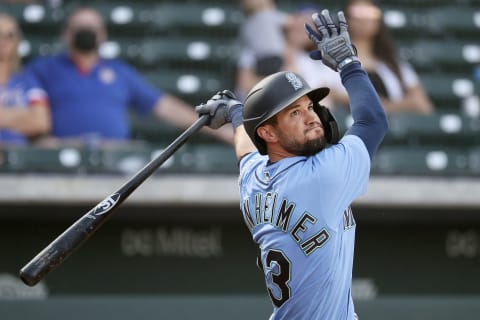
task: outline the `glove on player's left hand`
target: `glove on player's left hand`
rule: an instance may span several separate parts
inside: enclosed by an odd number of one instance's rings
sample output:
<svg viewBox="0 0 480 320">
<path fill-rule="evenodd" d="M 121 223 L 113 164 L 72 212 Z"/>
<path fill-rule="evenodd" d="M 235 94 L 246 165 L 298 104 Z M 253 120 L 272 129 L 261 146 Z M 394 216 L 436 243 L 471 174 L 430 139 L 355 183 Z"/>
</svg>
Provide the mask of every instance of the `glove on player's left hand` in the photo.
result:
<svg viewBox="0 0 480 320">
<path fill-rule="evenodd" d="M 232 115 L 233 111 L 243 108 L 243 106 L 241 102 L 237 100 L 236 96 L 229 90 L 225 90 L 217 93 L 210 99 L 208 100 L 206 104 L 201 104 L 195 108 L 196 112 L 201 115 L 206 114 L 210 115 L 210 121 L 208 125 L 210 128 L 215 129 L 219 128 L 225 124 L 232 121 Z"/>
<path fill-rule="evenodd" d="M 312 18 L 317 30 L 316 32 L 307 24 L 305 24 L 305 29 L 308 36 L 315 44 L 318 49 L 310 54 L 311 58 L 317 60 L 322 60 L 324 64 L 336 71 L 339 71 L 348 64 L 359 61 L 357 55 L 355 47 L 352 45 L 349 34 L 347 30 L 348 26 L 342 10 L 338 12 L 338 27 L 336 26 L 331 17 L 329 11 L 325 9 L 326 10 L 322 10 L 321 15 L 314 13 Z"/>
</svg>

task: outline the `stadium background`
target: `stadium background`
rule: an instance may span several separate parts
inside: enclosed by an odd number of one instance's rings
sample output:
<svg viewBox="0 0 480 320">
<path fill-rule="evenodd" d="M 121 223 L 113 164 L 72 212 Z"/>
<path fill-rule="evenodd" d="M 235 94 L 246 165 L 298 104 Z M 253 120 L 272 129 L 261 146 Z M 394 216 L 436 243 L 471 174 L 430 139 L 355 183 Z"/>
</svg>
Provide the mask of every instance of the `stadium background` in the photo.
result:
<svg viewBox="0 0 480 320">
<path fill-rule="evenodd" d="M 178 135 L 179 131 L 165 124 L 131 115 L 135 141 L 122 147 L 100 147 L 94 137 L 88 147 L 45 148 L 31 147 L 0 149 L 0 319 L 267 319 L 270 309 L 261 274 L 255 267 L 256 250 L 239 215 L 234 158 L 230 148 L 197 135 L 135 193 L 109 222 L 57 270 L 34 288 L 25 287 L 17 277 L 18 271 L 30 258 L 86 211 L 121 185 L 125 180 Z M 480 121 L 478 110 L 479 81 L 473 78 L 473 68 L 480 63 L 480 0 L 383 0 L 384 18 L 395 37 L 400 54 L 415 66 L 437 109 L 434 116 L 399 115 L 391 118 L 391 129 L 375 161 L 368 193 L 353 204 L 358 226 L 353 292 L 360 319 L 474 319 L 480 310 L 480 181 Z M 219 89 L 232 88 L 238 44 L 237 31 L 243 17 L 236 2 L 223 0 L 185 1 L 116 1 L 81 1 L 98 7 L 107 22 L 111 40 L 101 49 L 105 57 L 121 57 L 134 65 L 154 84 L 194 104 L 203 101 Z M 24 60 L 58 51 L 60 26 L 66 9 L 80 2 L 67 1 L 56 6 L 0 4 L 0 9 L 17 16 L 26 37 L 20 51 Z M 277 5 L 288 12 L 298 1 L 280 0 Z M 324 0 L 321 5 L 334 9 L 340 6 L 335 0 Z M 349 121 L 348 116 L 337 113 L 343 131 Z"/>
</svg>

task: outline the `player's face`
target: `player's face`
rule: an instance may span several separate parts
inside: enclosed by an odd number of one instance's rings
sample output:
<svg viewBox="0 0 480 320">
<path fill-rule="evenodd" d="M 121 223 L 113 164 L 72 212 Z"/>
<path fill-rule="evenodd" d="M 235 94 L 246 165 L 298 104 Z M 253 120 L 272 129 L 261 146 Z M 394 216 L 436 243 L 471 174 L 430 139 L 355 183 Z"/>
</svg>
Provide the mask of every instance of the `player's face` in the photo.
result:
<svg viewBox="0 0 480 320">
<path fill-rule="evenodd" d="M 293 155 L 302 155 L 309 156 L 317 153 L 326 147 L 326 143 L 323 126 L 313 106 L 313 102 L 306 95 L 297 100 L 288 107 L 277 114 L 277 119 L 276 132 L 278 136 L 278 143 L 285 151 Z"/>
</svg>

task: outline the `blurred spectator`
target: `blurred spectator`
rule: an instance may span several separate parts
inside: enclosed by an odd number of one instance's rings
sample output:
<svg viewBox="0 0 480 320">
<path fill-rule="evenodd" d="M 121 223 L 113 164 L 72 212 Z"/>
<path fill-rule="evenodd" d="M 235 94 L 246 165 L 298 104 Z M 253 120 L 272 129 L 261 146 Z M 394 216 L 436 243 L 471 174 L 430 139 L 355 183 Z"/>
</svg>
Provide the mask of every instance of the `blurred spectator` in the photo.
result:
<svg viewBox="0 0 480 320">
<path fill-rule="evenodd" d="M 287 46 L 285 62 L 285 69 L 296 72 L 304 77 L 305 80 L 313 87 L 329 87 L 331 90 L 329 95 L 322 100 L 322 105 L 332 109 L 341 105 L 347 105 L 348 99 L 338 73 L 327 67 L 320 61 L 311 59 L 309 53 L 316 49 L 315 44 L 305 35 L 304 23 L 310 23 L 312 14 L 316 12 L 321 12 L 321 8 L 317 6 L 309 4 L 303 4 L 296 8 L 292 13 L 285 31 L 286 40 Z"/>
<path fill-rule="evenodd" d="M 129 139 L 130 133 L 128 112 L 130 107 L 140 114 L 153 114 L 159 118 L 181 128 L 185 128 L 194 122 L 198 116 L 192 107 L 181 100 L 169 94 L 159 91 L 146 82 L 134 68 L 117 59 L 102 59 L 99 54 L 99 47 L 108 37 L 102 16 L 92 7 L 75 8 L 67 18 L 62 35 L 67 51 L 56 55 L 38 58 L 29 65 L 29 69 L 35 74 L 46 92 L 52 121 L 52 135 L 65 141 L 70 140 L 100 139 L 100 141 Z M 229 143 L 233 141 L 232 129 L 223 128 L 220 132 L 209 129 L 204 129 L 217 138 Z"/>
<path fill-rule="evenodd" d="M 21 71 L 21 62 L 18 53 L 18 47 L 22 38 L 21 31 L 15 19 L 7 14 L 0 13 L 0 142 L 3 144 L 15 144 L 28 142 L 28 138 L 43 134 L 49 131 L 50 125 L 48 113 L 45 103 L 45 96 L 33 77 Z"/>
<path fill-rule="evenodd" d="M 358 50 L 358 54 L 363 66 L 369 74 L 373 84 L 381 98 L 387 113 L 410 112 L 427 114 L 433 111 L 432 104 L 423 87 L 418 76 L 412 66 L 398 58 L 393 40 L 389 34 L 387 28 L 383 22 L 382 11 L 372 0 L 351 0 L 344 9 L 352 41 Z"/>
<path fill-rule="evenodd" d="M 356 47 L 361 61 L 382 101 L 387 113 L 409 112 L 429 114 L 433 111 L 432 103 L 426 93 L 415 70 L 405 61 L 400 60 L 397 55 L 392 38 L 383 22 L 381 9 L 371 0 L 350 0 L 344 10 L 349 26 L 349 32 L 353 43 Z M 314 48 L 304 34 L 303 25 L 307 21 L 311 21 L 311 13 L 319 12 L 319 8 L 306 6 L 300 8 L 293 16 L 291 24 L 287 30 L 288 48 L 288 68 L 299 72 L 314 87 L 326 86 L 330 88 L 331 92 L 326 100 L 321 102 L 331 108 L 348 106 L 348 97 L 338 74 L 326 67 L 319 61 L 311 60 L 307 54 Z"/>
<path fill-rule="evenodd" d="M 263 77 L 281 70 L 284 64 L 285 44 L 283 29 L 287 22 L 287 15 L 277 9 L 275 2 L 272 0 L 241 0 L 241 7 L 245 16 L 245 20 L 242 25 L 240 31 L 240 39 L 242 46 L 239 58 L 238 65 L 236 89 L 237 95 L 241 98 Z"/>
</svg>

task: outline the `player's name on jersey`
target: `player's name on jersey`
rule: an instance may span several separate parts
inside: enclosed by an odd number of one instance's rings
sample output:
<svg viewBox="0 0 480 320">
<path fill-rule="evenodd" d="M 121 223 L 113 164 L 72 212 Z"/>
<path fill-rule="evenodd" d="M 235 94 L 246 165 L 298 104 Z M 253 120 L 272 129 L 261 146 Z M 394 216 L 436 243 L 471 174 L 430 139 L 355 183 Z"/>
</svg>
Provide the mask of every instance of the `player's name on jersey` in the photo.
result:
<svg viewBox="0 0 480 320">
<path fill-rule="evenodd" d="M 143 256 L 147 257 L 156 256 L 167 256 L 188 257 L 205 258 L 218 257 L 223 254 L 222 233 L 220 227 L 214 227 L 199 230 L 188 227 L 159 227 L 155 228 L 144 228 L 140 229 L 128 228 L 124 229 L 121 236 L 121 243 L 122 253 L 127 256 Z"/>
<path fill-rule="evenodd" d="M 328 231 L 324 228 L 310 237 L 304 237 L 307 230 L 313 227 L 318 220 L 313 215 L 306 211 L 295 221 L 290 221 L 294 213 L 296 205 L 285 198 L 278 202 L 279 197 L 277 193 L 268 192 L 264 194 L 260 193 L 255 195 L 254 203 L 250 203 L 250 199 L 246 199 L 243 203 L 242 208 L 244 219 L 250 231 L 256 226 L 263 224 L 269 224 L 286 233 L 289 232 L 292 237 L 306 255 L 308 255 L 324 245 L 330 237 Z"/>
</svg>

